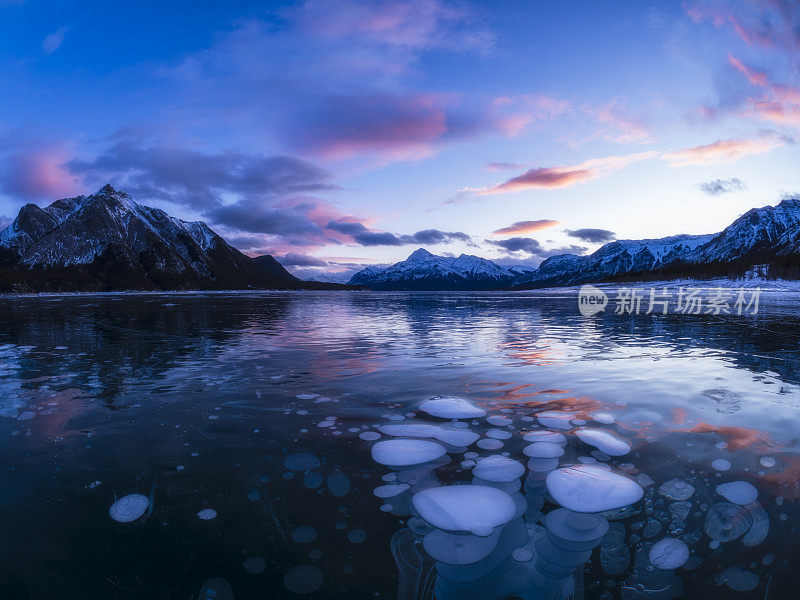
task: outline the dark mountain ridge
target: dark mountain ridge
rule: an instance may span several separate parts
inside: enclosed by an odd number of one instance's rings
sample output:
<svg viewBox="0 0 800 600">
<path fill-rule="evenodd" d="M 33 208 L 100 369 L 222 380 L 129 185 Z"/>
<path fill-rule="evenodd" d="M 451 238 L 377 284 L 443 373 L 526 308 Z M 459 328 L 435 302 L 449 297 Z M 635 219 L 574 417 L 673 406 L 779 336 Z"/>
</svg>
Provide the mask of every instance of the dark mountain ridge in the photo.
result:
<svg viewBox="0 0 800 600">
<path fill-rule="evenodd" d="M 32 204 L 23 206 L 14 222 L 0 233 L 0 292 L 52 292 L 75 291 L 289 289 L 336 289 L 347 287 L 299 281 L 269 255 L 252 259 L 231 246 L 203 222 L 188 222 L 172 217 L 162 210 L 138 204 L 127 194 L 107 185 L 94 194 L 57 200 L 45 208 Z"/>
</svg>

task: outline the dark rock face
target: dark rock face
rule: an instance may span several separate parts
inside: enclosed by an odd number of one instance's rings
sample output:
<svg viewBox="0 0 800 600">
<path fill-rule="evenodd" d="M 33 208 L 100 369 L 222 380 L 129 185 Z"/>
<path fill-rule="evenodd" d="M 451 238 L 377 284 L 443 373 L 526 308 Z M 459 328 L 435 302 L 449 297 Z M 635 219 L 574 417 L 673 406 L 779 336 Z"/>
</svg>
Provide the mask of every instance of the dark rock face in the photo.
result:
<svg viewBox="0 0 800 600">
<path fill-rule="evenodd" d="M 259 257 L 271 261 L 267 268 L 230 246 L 204 223 L 183 221 L 172 217 L 163 211 L 138 204 L 127 194 L 106 186 L 93 195 L 58 200 L 44 209 L 32 204 L 24 206 L 11 226 L 0 233 L 0 292 L 225 289 L 258 289 L 306 287 L 270 257 Z"/>
</svg>

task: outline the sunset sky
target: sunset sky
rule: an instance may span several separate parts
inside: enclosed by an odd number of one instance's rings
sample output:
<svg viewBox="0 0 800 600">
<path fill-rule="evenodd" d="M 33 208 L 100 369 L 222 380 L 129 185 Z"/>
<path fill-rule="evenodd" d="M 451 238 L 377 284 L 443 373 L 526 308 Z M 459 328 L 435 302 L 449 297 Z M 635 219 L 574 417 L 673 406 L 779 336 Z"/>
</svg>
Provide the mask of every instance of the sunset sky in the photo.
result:
<svg viewBox="0 0 800 600">
<path fill-rule="evenodd" d="M 303 277 L 327 270 L 345 278 L 363 265 L 394 263 L 421 246 L 439 254 L 477 254 L 507 264 L 535 264 L 555 252 L 590 252 L 608 240 L 718 231 L 749 208 L 777 202 L 800 187 L 800 3 L 791 0 L 650 2 L 582 2 L 401 0 L 276 2 L 0 0 L 0 227 L 7 226 L 24 203 L 48 204 L 57 198 L 93 192 L 107 182 L 130 193 L 139 202 L 160 207 L 183 219 L 203 219 L 235 246 L 250 254 L 271 253 Z"/>
</svg>

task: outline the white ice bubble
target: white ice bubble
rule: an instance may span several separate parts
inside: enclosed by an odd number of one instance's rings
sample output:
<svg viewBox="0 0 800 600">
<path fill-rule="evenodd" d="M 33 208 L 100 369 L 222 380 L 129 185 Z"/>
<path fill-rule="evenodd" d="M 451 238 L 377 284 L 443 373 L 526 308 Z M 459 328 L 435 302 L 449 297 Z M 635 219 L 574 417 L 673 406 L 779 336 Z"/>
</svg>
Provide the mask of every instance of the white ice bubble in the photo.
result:
<svg viewBox="0 0 800 600">
<path fill-rule="evenodd" d="M 568 429 L 572 429 L 571 419 L 576 417 L 575 413 L 570 413 L 561 411 L 552 410 L 540 412 L 536 415 L 539 421 L 543 426 L 566 430 Z"/>
<path fill-rule="evenodd" d="M 650 562 L 657 568 L 667 570 L 676 569 L 684 565 L 689 558 L 690 552 L 686 543 L 679 539 L 667 537 L 659 541 L 652 546 L 649 553 Z"/>
<path fill-rule="evenodd" d="M 723 459 L 717 458 L 719 459 L 714 459 L 711 463 L 712 468 L 718 471 L 723 472 L 728 470 L 732 467 L 730 461 Z"/>
<path fill-rule="evenodd" d="M 463 532 L 485 537 L 492 534 L 495 528 L 506 524 L 514 517 L 516 506 L 513 499 L 504 492 L 492 487 L 473 485 L 458 485 L 430 488 L 414 495 L 412 499 L 413 506 L 421 518 L 434 527 L 449 532 Z"/>
<path fill-rule="evenodd" d="M 124 523 L 131 522 L 141 517 L 147 510 L 149 506 L 149 498 L 141 494 L 129 494 L 119 499 L 113 503 L 109 509 L 109 514 L 113 520 Z"/>
<path fill-rule="evenodd" d="M 514 421 L 510 418 L 502 415 L 490 415 L 486 420 L 492 425 L 499 427 L 510 425 Z"/>
<path fill-rule="evenodd" d="M 512 482 L 520 478 L 525 472 L 525 466 L 519 462 L 501 455 L 492 455 L 479 460 L 472 471 L 473 475 L 487 481 L 495 483 L 506 482 Z"/>
<path fill-rule="evenodd" d="M 570 467 L 558 469 L 549 473 L 546 479 L 546 485 L 549 493 L 558 504 L 572 511 L 582 513 L 595 513 L 617 509 L 636 503 L 643 495 L 643 489 L 634 480 L 596 466 L 584 465 L 577 465 Z"/>
<path fill-rule="evenodd" d="M 676 478 L 663 483 L 658 490 L 661 495 L 673 500 L 682 501 L 687 500 L 695 493 L 695 488 L 687 482 Z"/>
<path fill-rule="evenodd" d="M 371 431 L 367 431 L 359 434 L 359 438 L 366 441 L 373 441 L 381 438 L 381 435 L 379 433 Z"/>
<path fill-rule="evenodd" d="M 528 562 L 532 560 L 534 556 L 533 552 L 529 549 L 524 547 L 515 549 L 512 553 L 512 558 L 519 562 Z"/>
<path fill-rule="evenodd" d="M 716 487 L 716 492 L 730 502 L 743 506 L 755 501 L 758 495 L 758 490 L 750 483 L 742 481 L 735 481 L 721 484 Z"/>
<path fill-rule="evenodd" d="M 440 441 L 453 446 L 462 447 L 469 446 L 479 439 L 479 434 L 465 429 L 453 429 L 435 425 L 418 423 L 409 423 L 407 424 L 398 424 L 384 425 L 379 427 L 379 431 L 384 434 L 395 437 L 411 437 L 436 439 Z"/>
<path fill-rule="evenodd" d="M 394 484 L 378 486 L 373 491 L 373 493 L 376 497 L 385 499 L 397 496 L 410 488 L 408 484 L 402 483 L 404 484 Z"/>
<path fill-rule="evenodd" d="M 432 416 L 447 419 L 469 419 L 482 417 L 486 415 L 486 411 L 480 408 L 475 406 L 469 401 L 463 398 L 455 397 L 438 397 L 425 401 L 419 408 L 424 412 Z"/>
<path fill-rule="evenodd" d="M 769 456 L 764 456 L 760 458 L 760 464 L 766 468 L 770 468 L 775 466 L 776 462 L 774 458 Z"/>
<path fill-rule="evenodd" d="M 445 448 L 439 444 L 425 440 L 411 439 L 395 439 L 377 442 L 371 449 L 372 457 L 377 463 L 388 466 L 407 466 L 425 463 L 436 459 L 446 454 Z"/>
<path fill-rule="evenodd" d="M 490 438 L 502 440 L 510 439 L 512 435 L 510 431 L 493 428 L 486 431 L 486 436 Z"/>
<path fill-rule="evenodd" d="M 316 398 L 320 396 L 317 394 L 299 394 L 295 396 L 297 397 L 295 398 L 302 400 L 311 400 Z"/>
<path fill-rule="evenodd" d="M 215 510 L 208 508 L 200 510 L 197 514 L 197 517 L 202 520 L 211 520 L 217 517 L 217 513 Z"/>
<path fill-rule="evenodd" d="M 334 497 L 343 497 L 347 495 L 350 489 L 350 482 L 349 477 L 337 468 L 337 469 L 326 478 L 326 482 L 328 489 Z"/>
<path fill-rule="evenodd" d="M 495 439 L 489 438 L 487 439 L 482 439 L 477 442 L 477 446 L 482 449 L 489 450 L 497 450 L 501 449 L 504 445 L 502 441 Z"/>
<path fill-rule="evenodd" d="M 541 442 L 545 442 L 565 446 L 567 442 L 567 438 L 562 433 L 549 431 L 534 431 L 525 434 L 522 439 L 525 441 L 534 443 Z"/>
<path fill-rule="evenodd" d="M 590 414 L 592 419 L 598 422 L 605 424 L 610 424 L 615 422 L 615 418 L 611 413 L 605 412 L 594 412 Z"/>
<path fill-rule="evenodd" d="M 499 535 L 493 535 L 486 537 L 479 537 L 472 535 L 454 534 L 435 529 L 426 534 L 423 540 L 423 548 L 436 560 L 451 565 L 469 565 L 488 557 L 498 544 Z"/>
<path fill-rule="evenodd" d="M 575 432 L 579 439 L 585 443 L 595 447 L 606 454 L 613 456 L 622 456 L 629 453 L 631 449 L 630 443 L 611 432 L 603 429 L 589 428 L 581 428 Z"/>
<path fill-rule="evenodd" d="M 551 458 L 558 458 L 564 455 L 564 448 L 559 445 L 547 442 L 536 442 L 526 447 L 523 451 L 526 456 L 533 458 Z"/>
</svg>

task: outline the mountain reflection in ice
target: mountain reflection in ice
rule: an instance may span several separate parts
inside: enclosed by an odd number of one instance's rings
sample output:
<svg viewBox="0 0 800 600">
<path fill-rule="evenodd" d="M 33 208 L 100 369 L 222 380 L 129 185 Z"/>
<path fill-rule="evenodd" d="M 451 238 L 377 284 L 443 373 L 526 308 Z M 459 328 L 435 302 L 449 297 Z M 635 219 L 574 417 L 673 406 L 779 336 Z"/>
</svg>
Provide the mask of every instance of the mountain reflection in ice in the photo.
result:
<svg viewBox="0 0 800 600">
<path fill-rule="evenodd" d="M 0 599 L 122 598 L 204 599 L 295 598 L 503 599 L 558 598 L 618 599 L 791 597 L 795 593 L 800 455 L 798 392 L 800 357 L 800 301 L 790 296 L 765 296 L 758 317 L 603 315 L 587 320 L 577 313 L 574 294 L 348 294 L 306 293 L 43 297 L 0 300 L 0 465 L 5 476 L 0 495 Z"/>
</svg>

